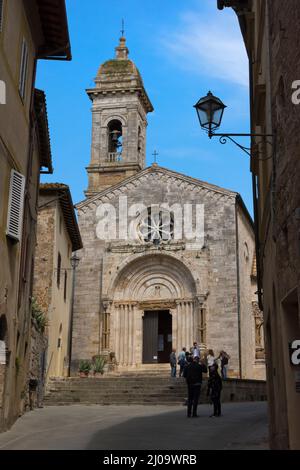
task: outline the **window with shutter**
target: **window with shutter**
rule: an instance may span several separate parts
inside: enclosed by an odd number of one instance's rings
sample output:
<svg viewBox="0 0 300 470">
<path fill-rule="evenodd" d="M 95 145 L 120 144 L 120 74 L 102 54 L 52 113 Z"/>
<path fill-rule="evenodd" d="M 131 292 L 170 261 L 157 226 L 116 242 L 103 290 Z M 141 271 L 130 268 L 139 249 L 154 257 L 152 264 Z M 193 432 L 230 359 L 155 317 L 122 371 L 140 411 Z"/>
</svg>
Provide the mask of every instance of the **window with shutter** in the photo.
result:
<svg viewBox="0 0 300 470">
<path fill-rule="evenodd" d="M 28 49 L 27 44 L 24 38 L 23 37 L 21 56 L 20 70 L 19 83 L 19 92 L 22 99 L 23 101 L 25 97 L 26 85 L 27 74 L 28 62 Z"/>
<path fill-rule="evenodd" d="M 0 32 L 2 31 L 3 21 L 3 5 L 4 1 L 2 0 L 0 0 Z"/>
<path fill-rule="evenodd" d="M 11 174 L 9 194 L 8 210 L 7 221 L 7 228 L 6 232 L 7 236 L 19 241 L 21 239 L 22 231 L 23 214 L 24 204 L 25 177 L 21 174 L 14 170 L 11 170 Z"/>
</svg>

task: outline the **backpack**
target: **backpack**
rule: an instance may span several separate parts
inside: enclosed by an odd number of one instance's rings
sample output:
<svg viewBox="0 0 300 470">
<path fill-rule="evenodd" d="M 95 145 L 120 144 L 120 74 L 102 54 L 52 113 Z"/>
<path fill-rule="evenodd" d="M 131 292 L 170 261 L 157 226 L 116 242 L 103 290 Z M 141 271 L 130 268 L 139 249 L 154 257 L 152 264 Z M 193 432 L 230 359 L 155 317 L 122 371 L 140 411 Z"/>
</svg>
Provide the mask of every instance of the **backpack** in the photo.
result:
<svg viewBox="0 0 300 470">
<path fill-rule="evenodd" d="M 228 356 L 227 358 L 226 356 L 222 358 L 222 364 L 223 366 L 228 364 Z"/>
</svg>

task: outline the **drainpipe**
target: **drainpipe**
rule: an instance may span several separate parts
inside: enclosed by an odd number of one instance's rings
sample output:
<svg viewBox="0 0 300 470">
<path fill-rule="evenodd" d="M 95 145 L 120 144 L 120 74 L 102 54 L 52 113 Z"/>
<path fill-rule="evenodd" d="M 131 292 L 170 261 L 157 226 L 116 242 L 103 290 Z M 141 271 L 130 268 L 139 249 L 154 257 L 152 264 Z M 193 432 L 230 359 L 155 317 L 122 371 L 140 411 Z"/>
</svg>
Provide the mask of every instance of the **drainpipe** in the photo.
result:
<svg viewBox="0 0 300 470">
<path fill-rule="evenodd" d="M 242 358 L 241 337 L 241 313 L 240 290 L 240 280 L 239 257 L 239 235 L 238 228 L 239 230 L 238 221 L 237 207 L 238 201 L 236 197 L 235 204 L 235 214 L 236 236 L 236 260 L 237 282 L 237 303 L 238 325 L 238 340 L 239 362 L 239 378 L 242 379 Z"/>
<path fill-rule="evenodd" d="M 259 226 L 258 199 L 257 196 L 257 178 L 254 172 L 252 172 L 252 185 L 253 201 L 254 221 L 255 243 L 256 260 L 257 278 L 257 287 L 258 305 L 261 311 L 263 311 L 263 299 L 262 282 L 262 278 L 260 258 L 260 249 Z M 250 105 L 250 116 L 251 120 L 250 124 L 251 128 L 251 133 L 255 132 L 254 131 L 253 126 L 253 112 L 252 114 L 253 106 L 253 71 L 252 58 L 250 55 L 249 60 L 249 71 Z"/>
</svg>

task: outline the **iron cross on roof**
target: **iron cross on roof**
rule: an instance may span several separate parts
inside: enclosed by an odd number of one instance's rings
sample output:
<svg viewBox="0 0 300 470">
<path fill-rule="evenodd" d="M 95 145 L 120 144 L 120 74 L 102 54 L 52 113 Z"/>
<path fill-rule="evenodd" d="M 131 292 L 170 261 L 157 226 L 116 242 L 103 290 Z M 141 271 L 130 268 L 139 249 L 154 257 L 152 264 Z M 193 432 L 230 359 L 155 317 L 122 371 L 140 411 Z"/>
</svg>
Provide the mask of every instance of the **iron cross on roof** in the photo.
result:
<svg viewBox="0 0 300 470">
<path fill-rule="evenodd" d="M 159 154 L 155 149 L 152 155 L 154 156 L 154 163 L 157 163 L 157 158 L 156 158 Z"/>
</svg>

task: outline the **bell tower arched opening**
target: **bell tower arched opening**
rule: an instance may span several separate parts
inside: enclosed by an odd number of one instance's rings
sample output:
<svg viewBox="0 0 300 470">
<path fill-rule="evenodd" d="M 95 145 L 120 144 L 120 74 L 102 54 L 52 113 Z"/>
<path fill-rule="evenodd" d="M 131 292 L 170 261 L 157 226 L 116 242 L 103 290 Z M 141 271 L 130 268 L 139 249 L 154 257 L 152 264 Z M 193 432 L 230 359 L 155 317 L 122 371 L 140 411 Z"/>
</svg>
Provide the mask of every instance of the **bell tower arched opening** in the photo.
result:
<svg viewBox="0 0 300 470">
<path fill-rule="evenodd" d="M 122 159 L 123 136 L 122 127 L 122 123 L 118 120 L 114 119 L 109 122 L 107 126 L 108 148 L 108 161 L 111 162 L 121 161 Z"/>
</svg>

